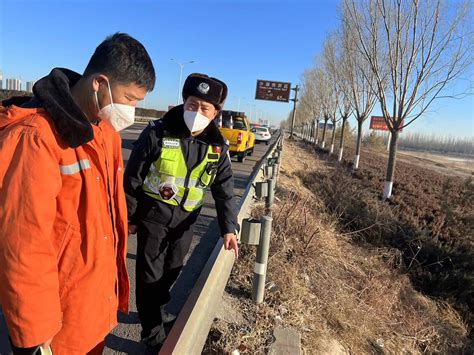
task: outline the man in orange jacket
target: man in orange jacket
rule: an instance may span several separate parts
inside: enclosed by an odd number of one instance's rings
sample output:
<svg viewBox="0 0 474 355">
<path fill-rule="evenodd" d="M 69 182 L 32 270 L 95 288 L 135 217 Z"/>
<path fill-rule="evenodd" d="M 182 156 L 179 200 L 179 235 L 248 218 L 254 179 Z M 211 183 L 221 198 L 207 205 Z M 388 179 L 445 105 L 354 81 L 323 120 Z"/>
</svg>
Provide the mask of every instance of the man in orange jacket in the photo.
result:
<svg viewBox="0 0 474 355">
<path fill-rule="evenodd" d="M 123 164 L 120 135 L 116 132 L 133 123 L 135 106 L 154 87 L 155 73 L 150 57 L 141 43 L 126 34 L 118 33 L 109 37 L 98 46 L 82 76 L 70 70 L 57 68 L 35 84 L 33 99 L 9 99 L 1 105 L 9 107 L 0 110 L 0 303 L 5 316 L 14 353 L 35 354 L 50 347 L 54 354 L 91 354 L 102 353 L 105 337 L 117 323 L 117 309 L 128 313 L 129 284 L 125 261 L 127 241 L 127 215 L 123 183 Z"/>
</svg>

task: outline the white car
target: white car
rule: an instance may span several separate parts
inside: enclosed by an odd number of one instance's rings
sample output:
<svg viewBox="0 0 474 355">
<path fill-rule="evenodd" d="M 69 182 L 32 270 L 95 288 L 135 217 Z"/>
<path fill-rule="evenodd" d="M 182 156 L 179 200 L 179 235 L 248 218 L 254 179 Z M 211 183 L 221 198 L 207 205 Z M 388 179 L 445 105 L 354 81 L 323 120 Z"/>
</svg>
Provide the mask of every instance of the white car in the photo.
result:
<svg viewBox="0 0 474 355">
<path fill-rule="evenodd" d="M 268 128 L 266 127 L 254 127 L 252 130 L 252 131 L 255 135 L 255 140 L 258 142 L 265 142 L 267 146 L 268 145 L 271 138 L 271 135 Z"/>
</svg>

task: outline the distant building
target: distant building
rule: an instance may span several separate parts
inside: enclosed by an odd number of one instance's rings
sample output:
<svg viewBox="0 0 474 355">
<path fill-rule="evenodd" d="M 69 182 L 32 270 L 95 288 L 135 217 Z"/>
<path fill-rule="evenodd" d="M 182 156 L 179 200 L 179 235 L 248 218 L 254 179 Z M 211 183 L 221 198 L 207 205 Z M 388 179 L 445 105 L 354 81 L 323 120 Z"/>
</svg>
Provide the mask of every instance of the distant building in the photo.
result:
<svg viewBox="0 0 474 355">
<path fill-rule="evenodd" d="M 21 80 L 17 79 L 6 79 L 6 89 L 8 90 L 12 90 L 21 91 L 22 85 Z"/>
<path fill-rule="evenodd" d="M 33 89 L 34 81 L 27 81 L 26 84 L 26 90 L 28 93 L 32 93 L 33 91 Z"/>
<path fill-rule="evenodd" d="M 4 73 L 0 72 L 0 90 L 4 89 L 3 88 L 3 74 Z"/>
</svg>

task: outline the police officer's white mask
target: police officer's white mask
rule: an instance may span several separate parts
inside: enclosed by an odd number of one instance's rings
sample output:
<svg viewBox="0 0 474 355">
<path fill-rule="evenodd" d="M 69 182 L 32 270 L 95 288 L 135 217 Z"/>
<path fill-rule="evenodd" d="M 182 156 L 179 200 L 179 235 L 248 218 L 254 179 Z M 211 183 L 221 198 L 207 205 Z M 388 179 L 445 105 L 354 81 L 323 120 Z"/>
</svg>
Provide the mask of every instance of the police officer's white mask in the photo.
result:
<svg viewBox="0 0 474 355">
<path fill-rule="evenodd" d="M 191 111 L 188 110 L 184 111 L 184 120 L 186 125 L 191 132 L 192 133 L 202 130 L 204 130 L 209 124 L 210 123 L 210 119 L 200 113 L 196 111 Z"/>
<path fill-rule="evenodd" d="M 118 132 L 132 125 L 133 125 L 135 117 L 135 107 L 129 105 L 114 103 L 113 100 L 109 82 L 107 79 L 107 85 L 110 98 L 110 104 L 105 106 L 101 109 L 99 105 L 98 96 L 97 91 L 94 92 L 97 106 L 99 112 L 98 114 L 99 118 L 111 124 L 114 129 Z"/>
</svg>

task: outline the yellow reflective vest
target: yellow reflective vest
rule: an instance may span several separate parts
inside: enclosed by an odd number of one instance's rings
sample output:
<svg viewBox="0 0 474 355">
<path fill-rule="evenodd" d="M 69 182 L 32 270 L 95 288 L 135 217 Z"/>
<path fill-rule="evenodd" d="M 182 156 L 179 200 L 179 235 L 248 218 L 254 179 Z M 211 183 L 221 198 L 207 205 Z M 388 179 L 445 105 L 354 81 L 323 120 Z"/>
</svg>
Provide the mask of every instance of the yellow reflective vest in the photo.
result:
<svg viewBox="0 0 474 355">
<path fill-rule="evenodd" d="M 215 153 L 212 146 L 209 145 L 208 151 L 204 159 L 191 171 L 188 170 L 181 146 L 180 139 L 174 138 L 163 138 L 163 142 L 160 157 L 152 163 L 143 184 L 143 191 L 151 197 L 168 204 L 176 206 L 180 206 L 185 210 L 191 212 L 196 210 L 203 205 L 206 190 L 212 183 L 216 174 L 220 153 Z"/>
</svg>

